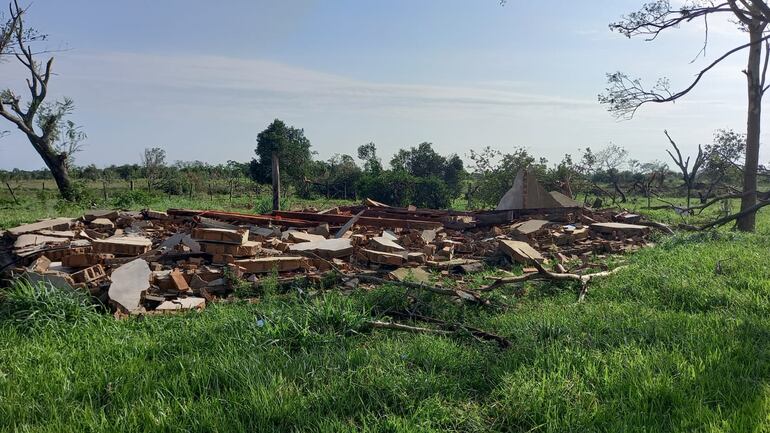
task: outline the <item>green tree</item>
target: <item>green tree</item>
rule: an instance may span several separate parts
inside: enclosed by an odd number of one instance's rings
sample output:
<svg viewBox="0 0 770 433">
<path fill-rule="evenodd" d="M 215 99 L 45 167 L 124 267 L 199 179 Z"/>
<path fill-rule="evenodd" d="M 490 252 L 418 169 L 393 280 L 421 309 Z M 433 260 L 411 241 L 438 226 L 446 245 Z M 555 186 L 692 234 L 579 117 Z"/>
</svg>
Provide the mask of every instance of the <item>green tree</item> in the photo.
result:
<svg viewBox="0 0 770 433">
<path fill-rule="evenodd" d="M 377 156 L 375 143 L 370 142 L 358 147 L 358 158 L 364 162 L 364 172 L 368 174 L 377 175 L 382 171 L 382 165 L 381 161 Z"/>
<path fill-rule="evenodd" d="M 305 191 L 304 183 L 312 162 L 311 142 L 305 136 L 303 130 L 289 126 L 279 119 L 275 119 L 267 128 L 258 134 L 255 152 L 257 157 L 251 165 L 249 170 L 252 177 L 257 182 L 266 183 L 272 180 L 272 156 L 274 151 L 279 158 L 281 176 L 288 184 L 292 185 L 300 192 Z"/>
<path fill-rule="evenodd" d="M 403 149 L 399 150 L 393 157 L 390 162 L 391 168 L 395 171 L 405 171 L 411 175 L 420 178 L 426 178 L 433 177 L 444 181 L 450 194 L 454 196 L 459 196 L 462 183 L 465 173 L 462 160 L 456 155 L 451 155 L 447 158 L 437 153 L 429 142 L 424 142 L 407 150 Z"/>
</svg>

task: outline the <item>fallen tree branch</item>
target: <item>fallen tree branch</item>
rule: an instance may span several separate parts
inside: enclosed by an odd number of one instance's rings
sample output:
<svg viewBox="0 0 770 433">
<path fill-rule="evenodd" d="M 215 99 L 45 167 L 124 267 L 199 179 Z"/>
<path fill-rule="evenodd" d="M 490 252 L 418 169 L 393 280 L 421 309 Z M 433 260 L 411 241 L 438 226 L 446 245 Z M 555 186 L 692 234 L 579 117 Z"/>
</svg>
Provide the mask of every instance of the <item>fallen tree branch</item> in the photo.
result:
<svg viewBox="0 0 770 433">
<path fill-rule="evenodd" d="M 612 275 L 628 267 L 626 266 L 620 266 L 611 270 L 595 273 L 582 275 L 573 273 L 558 273 L 545 269 L 541 263 L 533 260 L 533 266 L 537 268 L 538 272 L 534 273 L 530 273 L 518 276 L 499 278 L 489 285 L 476 290 L 479 292 L 489 291 L 505 285 L 519 283 L 527 281 L 538 280 L 571 281 L 575 281 L 581 283 L 581 289 L 578 295 L 578 302 L 583 302 L 588 290 L 587 286 L 592 279 L 604 277 Z"/>
<path fill-rule="evenodd" d="M 373 328 L 388 329 L 412 332 L 415 333 L 431 334 L 448 335 L 455 334 L 451 331 L 442 330 L 436 329 L 428 328 L 405 325 L 393 322 L 373 321 L 366 322 L 369 326 Z"/>
<path fill-rule="evenodd" d="M 496 342 L 501 348 L 507 348 L 512 346 L 512 342 L 504 337 L 473 327 L 462 324 L 446 322 L 446 321 L 432 317 L 413 313 L 405 313 L 394 311 L 387 314 L 413 320 L 417 320 L 437 324 L 455 332 L 465 332 L 469 333 L 476 339 Z"/>
<path fill-rule="evenodd" d="M 639 221 L 633 224 L 640 225 L 655 228 L 667 234 L 671 235 L 675 234 L 673 230 L 666 224 L 654 221 Z"/>
<path fill-rule="evenodd" d="M 434 293 L 450 296 L 455 296 L 466 302 L 488 305 L 490 301 L 483 299 L 477 292 L 466 289 L 455 289 L 430 286 L 425 284 L 402 281 L 393 281 L 364 274 L 354 274 L 350 275 L 344 275 L 345 278 L 356 279 L 360 281 L 381 284 L 392 284 L 414 289 L 425 290 Z"/>
<path fill-rule="evenodd" d="M 702 226 L 698 227 L 698 230 L 708 230 L 708 229 L 721 226 L 746 215 L 753 213 L 766 206 L 770 205 L 770 200 L 764 200 L 766 201 L 761 201 L 750 207 L 738 213 L 726 216 L 709 223 Z"/>
</svg>

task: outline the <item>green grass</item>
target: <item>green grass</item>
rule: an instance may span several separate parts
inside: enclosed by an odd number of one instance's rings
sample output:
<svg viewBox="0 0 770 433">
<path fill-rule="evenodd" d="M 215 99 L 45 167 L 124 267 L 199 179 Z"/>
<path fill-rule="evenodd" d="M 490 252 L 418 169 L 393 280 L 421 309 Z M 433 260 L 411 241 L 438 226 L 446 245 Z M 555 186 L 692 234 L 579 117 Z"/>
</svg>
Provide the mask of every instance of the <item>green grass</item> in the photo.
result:
<svg viewBox="0 0 770 433">
<path fill-rule="evenodd" d="M 725 232 L 680 235 L 626 258 L 630 267 L 610 278 L 592 283 L 586 303 L 576 304 L 574 285 L 530 284 L 523 293 L 511 287 L 492 294 L 496 308 L 457 305 L 440 296 L 416 294 L 418 312 L 468 324 L 507 336 L 514 344 L 508 351 L 463 336 L 449 337 L 369 330 L 364 323 L 382 311 L 404 308 L 408 304 L 402 288 L 388 286 L 344 296 L 331 289 L 311 299 L 294 292 L 270 294 L 259 302 L 212 305 L 200 313 L 118 321 L 58 292 L 34 292 L 18 284 L 8 291 L 0 312 L 0 431 L 244 431 L 501 432 L 628 431 L 649 432 L 688 431 L 735 432 L 770 431 L 770 269 L 767 263 L 770 236 L 765 229 L 755 236 Z M 760 215 L 763 229 L 768 228 L 768 213 Z"/>
<path fill-rule="evenodd" d="M 229 431 L 510 432 L 673 432 L 688 431 L 725 432 L 770 431 L 770 213 L 762 212 L 757 234 L 740 234 L 729 231 L 687 234 L 660 240 L 657 246 L 623 258 L 630 266 L 612 277 L 592 282 L 586 302 L 577 305 L 575 285 L 527 284 L 524 291 L 510 286 L 490 294 L 494 307 L 458 305 L 437 294 L 410 293 L 417 301 L 410 304 L 403 289 L 389 285 L 342 296 L 334 287 L 308 298 L 307 291 L 267 289 L 258 303 L 213 304 L 202 312 L 118 321 L 90 305 L 80 296 L 17 282 L 0 294 L 0 431 L 39 432 Z M 419 335 L 367 328 L 366 320 L 409 307 L 423 314 L 471 325 L 508 337 L 514 344 L 508 351 L 466 336 Z M 84 208 L 24 195 L 21 207 L 2 203 L 0 228 L 46 216 L 79 215 Z M 129 208 L 191 207 L 254 211 L 260 199 L 215 197 L 211 200 L 151 197 L 127 204 Z M 658 211 L 655 218 L 671 222 L 681 220 L 667 211 Z M 292 203 L 296 207 L 332 205 L 320 201 Z M 482 285 L 485 272 L 465 280 Z M 647 203 L 627 204 L 633 210 Z"/>
</svg>

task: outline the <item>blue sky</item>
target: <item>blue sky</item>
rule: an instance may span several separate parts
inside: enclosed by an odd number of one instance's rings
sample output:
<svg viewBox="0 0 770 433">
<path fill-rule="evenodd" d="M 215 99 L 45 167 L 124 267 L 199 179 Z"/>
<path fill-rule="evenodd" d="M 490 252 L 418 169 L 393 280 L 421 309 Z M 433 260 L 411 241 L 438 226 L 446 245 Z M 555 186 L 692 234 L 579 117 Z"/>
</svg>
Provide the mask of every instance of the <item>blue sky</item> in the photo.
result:
<svg viewBox="0 0 770 433">
<path fill-rule="evenodd" d="M 466 155 L 469 150 L 490 146 L 506 152 L 519 145 L 553 162 L 584 147 L 600 148 L 612 142 L 627 148 L 634 159 L 666 160 L 664 128 L 689 152 L 710 141 L 715 128 L 745 128 L 745 81 L 741 72 L 746 56 L 740 52 L 712 72 L 695 91 L 679 103 L 644 107 L 633 120 L 618 122 L 595 101 L 605 86 L 605 72 L 623 70 L 652 82 L 660 76 L 669 76 L 674 86 L 688 84 L 696 72 L 725 50 L 746 39 L 727 21 L 711 21 L 708 54 L 690 63 L 703 44 L 701 22 L 677 29 L 650 43 L 610 33 L 606 24 L 639 7 L 641 0 L 543 1 L 510 0 L 502 8 L 496 0 L 323 0 L 133 1 L 35 0 L 29 11 L 29 23 L 50 35 L 45 48 L 56 49 L 52 95 L 73 97 L 77 108 L 72 117 L 88 135 L 84 151 L 76 155 L 77 164 L 137 162 L 144 147 L 164 147 L 170 160 L 245 161 L 252 158 L 256 135 L 275 117 L 304 129 L 320 159 L 338 153 L 355 154 L 357 146 L 373 140 L 386 161 L 395 150 L 429 140 L 440 153 Z M 20 133 L 0 138 L 0 168 L 39 168 L 43 164 Z M 12 61 L 0 64 L 0 86 L 23 90 L 23 73 Z"/>
</svg>

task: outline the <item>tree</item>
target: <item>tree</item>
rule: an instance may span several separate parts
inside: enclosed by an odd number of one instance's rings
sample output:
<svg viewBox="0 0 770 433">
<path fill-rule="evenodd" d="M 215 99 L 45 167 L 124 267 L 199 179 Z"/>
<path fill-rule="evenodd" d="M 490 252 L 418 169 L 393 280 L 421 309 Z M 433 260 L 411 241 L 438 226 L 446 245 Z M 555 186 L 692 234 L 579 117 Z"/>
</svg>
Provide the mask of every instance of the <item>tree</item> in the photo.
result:
<svg viewBox="0 0 770 433">
<path fill-rule="evenodd" d="M 267 128 L 258 134 L 257 141 L 257 147 L 255 151 L 257 158 L 249 172 L 254 176 L 254 180 L 258 182 L 274 181 L 274 193 L 278 193 L 280 186 L 277 182 L 280 178 L 273 174 L 279 172 L 298 190 L 305 190 L 305 179 L 312 161 L 311 143 L 304 135 L 304 130 L 288 126 L 281 120 L 275 119 Z"/>
<path fill-rule="evenodd" d="M 425 178 L 434 177 L 443 180 L 446 184 L 450 194 L 456 197 L 460 192 L 461 183 L 464 177 L 463 161 L 456 155 L 451 155 L 447 158 L 437 153 L 432 147 L 432 143 L 424 142 L 415 147 L 408 149 L 400 149 L 392 158 L 390 164 L 393 170 L 400 170 L 405 171 L 413 176 L 420 178 Z"/>
<path fill-rule="evenodd" d="M 30 100 L 24 105 L 19 95 L 9 88 L 0 92 L 0 115 L 12 124 L 25 135 L 34 149 L 41 157 L 53 176 L 62 197 L 67 200 L 74 200 L 77 194 L 69 174 L 72 156 L 85 136 L 73 123 L 63 121 L 75 109 L 72 100 L 67 98 L 50 103 L 46 101 L 50 78 L 52 74 L 53 56 L 44 65 L 35 59 L 36 54 L 29 44 L 46 38 L 32 29 L 25 28 L 24 21 L 26 10 L 19 7 L 15 0 L 9 7 L 10 16 L 0 29 L 0 57 L 14 56 L 28 72 L 27 84 Z"/>
<path fill-rule="evenodd" d="M 705 158 L 703 150 L 699 144 L 698 149 L 698 153 L 690 170 L 690 157 L 688 156 L 685 161 L 682 155 L 679 148 L 671 137 L 668 132 L 664 130 L 665 134 L 676 153 L 676 158 L 670 150 L 666 151 L 679 169 L 681 173 L 682 180 L 686 190 L 686 204 L 688 209 L 690 208 L 692 191 L 696 179 L 705 162 Z"/>
<path fill-rule="evenodd" d="M 382 164 L 376 153 L 376 145 L 372 141 L 363 145 L 359 146 L 357 152 L 358 158 L 364 162 L 364 170 L 367 174 L 378 175 L 382 170 Z"/>
<path fill-rule="evenodd" d="M 627 162 L 627 158 L 628 154 L 627 150 L 620 146 L 611 143 L 604 148 L 593 154 L 597 168 L 606 176 L 606 180 L 612 185 L 614 190 L 620 197 L 622 202 L 626 202 L 627 199 L 620 185 L 620 170 Z M 613 203 L 616 201 L 616 196 L 610 193 Z"/>
<path fill-rule="evenodd" d="M 165 165 L 166 152 L 161 148 L 156 147 L 154 148 L 146 148 L 141 158 L 141 164 L 144 170 L 148 185 L 148 190 L 157 187 L 158 182 L 162 176 Z"/>
<path fill-rule="evenodd" d="M 728 57 L 748 48 L 747 68 L 742 72 L 746 75 L 748 100 L 747 111 L 746 154 L 743 176 L 743 195 L 741 201 L 741 215 L 737 220 L 737 229 L 752 232 L 755 228 L 755 211 L 748 212 L 757 204 L 757 175 L 760 139 L 761 105 L 763 96 L 768 87 L 765 83 L 770 47 L 768 43 L 770 36 L 765 32 L 770 16 L 770 8 L 764 0 L 729 0 L 719 3 L 708 1 L 692 1 L 677 9 L 672 9 L 669 0 L 656 0 L 643 5 L 642 9 L 621 18 L 620 22 L 610 23 L 610 29 L 629 37 L 642 36 L 652 41 L 665 31 L 702 18 L 705 25 L 705 38 L 703 47 L 697 55 L 704 54 L 708 37 L 708 18 L 717 15 L 726 15 L 737 20 L 738 30 L 748 33 L 748 43 L 733 48 L 725 52 L 700 71 L 689 85 L 678 91 L 672 91 L 668 79 L 660 78 L 652 88 L 645 88 L 640 79 L 631 79 L 623 72 L 608 73 L 608 88 L 599 97 L 599 102 L 608 106 L 609 110 L 622 118 L 630 118 L 643 104 L 673 102 L 687 95 L 699 82 L 706 73 Z"/>
<path fill-rule="evenodd" d="M 500 199 L 512 186 L 517 173 L 522 169 L 527 169 L 539 179 L 545 179 L 546 165 L 547 161 L 543 158 L 538 160 L 524 148 L 515 148 L 513 153 L 505 154 L 486 146 L 479 153 L 471 149 L 469 157 L 474 163 L 471 177 L 472 181 L 467 193 L 469 207 L 474 207 L 474 202 L 486 206 L 494 206 Z"/>
</svg>

